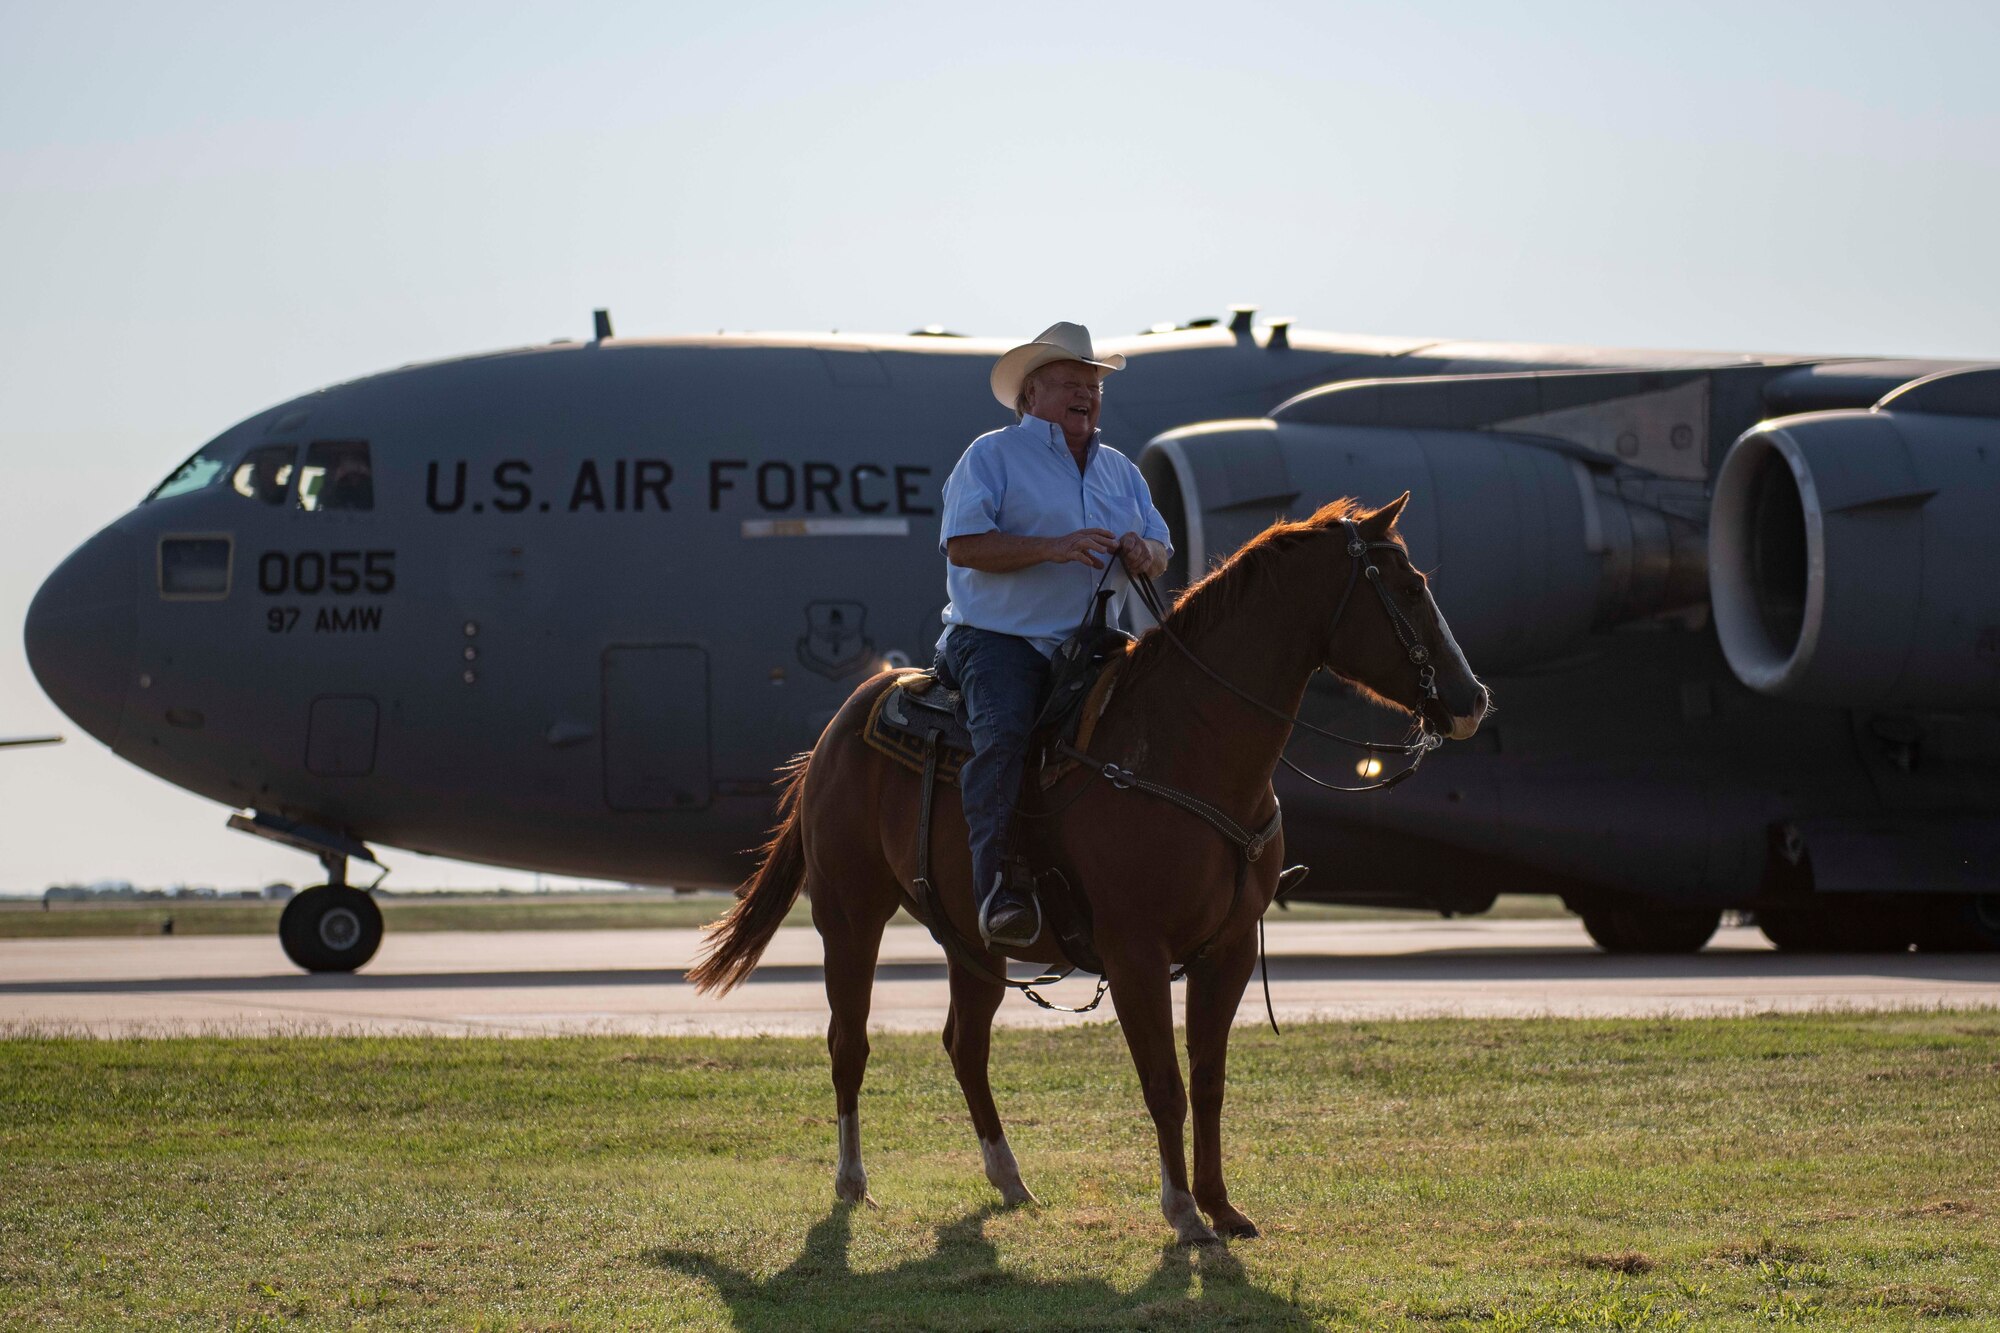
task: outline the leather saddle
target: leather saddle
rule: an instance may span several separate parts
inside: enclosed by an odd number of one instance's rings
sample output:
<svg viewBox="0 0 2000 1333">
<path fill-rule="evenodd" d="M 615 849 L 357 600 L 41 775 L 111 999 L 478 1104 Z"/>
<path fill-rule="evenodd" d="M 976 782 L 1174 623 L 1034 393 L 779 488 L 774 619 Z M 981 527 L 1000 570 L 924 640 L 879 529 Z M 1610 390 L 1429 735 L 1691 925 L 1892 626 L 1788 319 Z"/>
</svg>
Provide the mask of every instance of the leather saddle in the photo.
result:
<svg viewBox="0 0 2000 1333">
<path fill-rule="evenodd" d="M 972 740 L 963 713 L 963 697 L 960 691 L 946 689 L 933 671 L 923 670 L 903 677 L 885 696 L 879 712 L 884 729 L 921 741 L 936 732 L 942 747 L 968 755 L 972 749 Z"/>
<path fill-rule="evenodd" d="M 962 695 L 957 691 L 947 691 L 932 671 L 924 670 L 907 673 L 877 699 L 863 731 L 866 744 L 915 772 L 923 772 L 932 737 L 936 737 L 936 776 L 949 785 L 956 785 L 959 769 L 972 752 L 971 737 L 962 714 Z"/>
<path fill-rule="evenodd" d="M 1132 636 L 1104 623 L 1108 592 L 1100 593 L 1092 617 L 1056 649 L 1042 694 L 1030 749 L 1031 770 L 1050 767 L 1046 758 L 1048 742 L 1059 737 L 1083 748 L 1114 684 L 1115 670 L 1133 641 Z M 915 771 L 921 771 L 930 737 L 936 735 L 939 752 L 938 774 L 948 783 L 956 783 L 958 770 L 973 748 L 960 691 L 947 689 L 932 670 L 908 672 L 878 699 L 866 726 L 866 742 Z"/>
</svg>

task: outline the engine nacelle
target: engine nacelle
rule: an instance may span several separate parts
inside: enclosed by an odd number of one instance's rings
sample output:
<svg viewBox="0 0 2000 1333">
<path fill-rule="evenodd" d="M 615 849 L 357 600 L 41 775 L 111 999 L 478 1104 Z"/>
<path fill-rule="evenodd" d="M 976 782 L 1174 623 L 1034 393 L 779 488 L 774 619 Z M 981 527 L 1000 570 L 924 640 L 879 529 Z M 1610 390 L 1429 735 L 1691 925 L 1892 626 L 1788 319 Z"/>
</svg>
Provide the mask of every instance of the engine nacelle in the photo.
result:
<svg viewBox="0 0 2000 1333">
<path fill-rule="evenodd" d="M 1716 477 L 1710 524 L 1710 584 L 1717 631 L 1729 665 L 1744 684 L 1774 697 L 1838 706 L 1984 710 L 2000 704 L 2000 420 L 1878 410 L 1813 413 L 1761 423 L 1734 442 Z"/>
<path fill-rule="evenodd" d="M 1698 524 L 1620 497 L 1612 471 L 1549 446 L 1550 442 L 1484 430 L 1444 430 L 1313 424 L 1260 419 L 1202 424 L 1166 433 L 1149 444 L 1139 463 L 1179 545 L 1170 580 L 1179 585 L 1199 576 L 1279 516 L 1303 517 L 1343 495 L 1380 505 L 1407 489 L 1413 500 L 1399 526 L 1420 569 L 1437 569 L 1438 596 L 1459 642 L 1477 671 L 1496 672 L 1561 655 L 1593 629 L 1699 604 L 1705 598 L 1704 545 Z"/>
</svg>

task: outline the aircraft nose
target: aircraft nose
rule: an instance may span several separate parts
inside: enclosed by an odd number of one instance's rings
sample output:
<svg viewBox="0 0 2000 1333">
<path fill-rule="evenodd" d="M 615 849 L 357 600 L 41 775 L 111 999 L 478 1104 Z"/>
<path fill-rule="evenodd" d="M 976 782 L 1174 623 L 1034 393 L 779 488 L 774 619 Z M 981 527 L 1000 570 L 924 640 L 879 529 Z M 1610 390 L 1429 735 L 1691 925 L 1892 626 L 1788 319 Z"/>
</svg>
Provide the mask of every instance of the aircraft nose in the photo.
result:
<svg viewBox="0 0 2000 1333">
<path fill-rule="evenodd" d="M 107 530 L 97 534 L 71 554 L 44 582 L 30 605 L 24 628 L 25 649 L 32 671 L 46 694 L 78 726 L 107 745 L 114 744 L 135 659 L 136 595 L 133 539 L 121 532 Z"/>
</svg>

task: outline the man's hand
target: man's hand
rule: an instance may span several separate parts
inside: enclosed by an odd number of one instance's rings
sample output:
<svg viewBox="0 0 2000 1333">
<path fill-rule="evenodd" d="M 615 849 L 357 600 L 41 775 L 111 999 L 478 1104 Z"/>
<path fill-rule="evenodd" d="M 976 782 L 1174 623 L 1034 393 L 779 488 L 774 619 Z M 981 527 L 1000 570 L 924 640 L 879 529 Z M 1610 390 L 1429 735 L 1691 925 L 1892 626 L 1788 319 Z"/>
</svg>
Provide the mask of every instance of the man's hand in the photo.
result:
<svg viewBox="0 0 2000 1333">
<path fill-rule="evenodd" d="M 1158 543 L 1150 541 L 1133 532 L 1127 532 L 1117 540 L 1114 548 L 1131 576 L 1137 578 L 1155 578 L 1165 571 L 1168 561 L 1165 549 Z"/>
<path fill-rule="evenodd" d="M 1117 550 L 1122 551 L 1122 542 L 1107 530 L 1087 527 L 1063 536 L 1048 539 L 1048 552 L 1044 558 L 1047 563 L 1080 562 L 1093 569 L 1101 569 L 1105 563 L 1097 556 Z"/>
</svg>

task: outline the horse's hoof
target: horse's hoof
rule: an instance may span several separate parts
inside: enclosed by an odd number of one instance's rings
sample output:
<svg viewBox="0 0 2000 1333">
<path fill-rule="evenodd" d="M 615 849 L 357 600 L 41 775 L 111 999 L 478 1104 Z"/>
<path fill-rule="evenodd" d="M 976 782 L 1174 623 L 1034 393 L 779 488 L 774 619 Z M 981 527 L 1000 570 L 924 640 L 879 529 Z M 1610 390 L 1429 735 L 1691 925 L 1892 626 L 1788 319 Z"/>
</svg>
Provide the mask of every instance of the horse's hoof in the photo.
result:
<svg viewBox="0 0 2000 1333">
<path fill-rule="evenodd" d="M 1225 1200 L 1212 1206 L 1203 1206 L 1202 1210 L 1215 1230 L 1227 1240 L 1256 1239 L 1261 1233 L 1249 1218 Z"/>
<path fill-rule="evenodd" d="M 1003 1135 L 991 1141 L 981 1140 L 981 1149 L 986 1178 L 1002 1197 L 1003 1206 L 1013 1208 L 1028 1204 L 1039 1205 L 1040 1201 L 1025 1185 L 1010 1147 Z"/>
<path fill-rule="evenodd" d="M 1203 1226 L 1198 1228 L 1192 1228 L 1177 1235 L 1177 1244 L 1201 1248 L 1216 1246 L 1221 1243 L 1221 1238 L 1213 1231 Z"/>
</svg>

